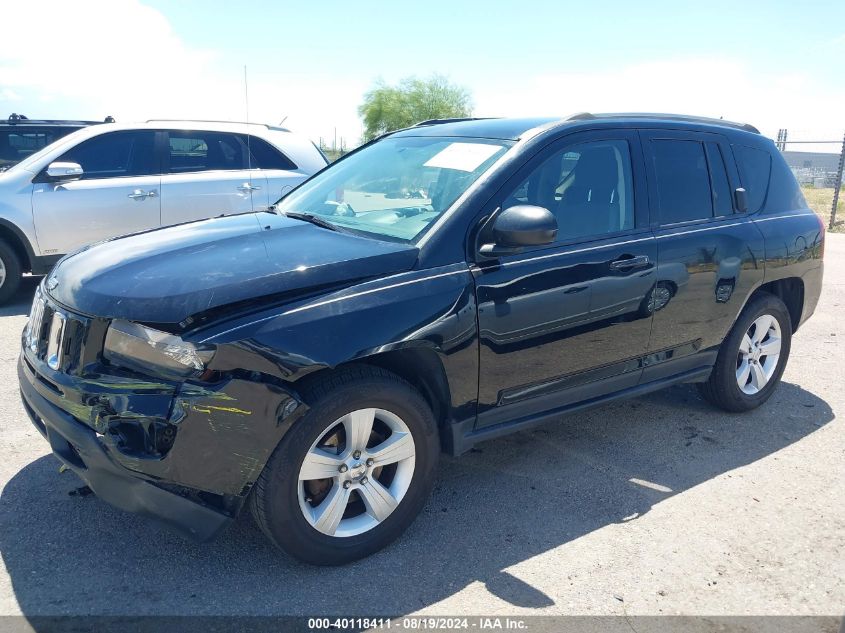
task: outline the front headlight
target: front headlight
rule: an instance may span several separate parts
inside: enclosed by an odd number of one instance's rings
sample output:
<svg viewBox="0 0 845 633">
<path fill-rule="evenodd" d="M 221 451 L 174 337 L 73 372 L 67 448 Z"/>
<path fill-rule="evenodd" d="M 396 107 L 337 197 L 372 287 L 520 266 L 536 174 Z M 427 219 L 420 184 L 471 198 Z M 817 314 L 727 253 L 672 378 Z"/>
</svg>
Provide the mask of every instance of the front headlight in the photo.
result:
<svg viewBox="0 0 845 633">
<path fill-rule="evenodd" d="M 108 361 L 117 365 L 147 373 L 152 369 L 181 377 L 197 375 L 204 370 L 214 354 L 214 348 L 209 346 L 201 347 L 185 341 L 177 336 L 127 321 L 116 320 L 111 323 L 106 335 L 103 356 Z"/>
</svg>

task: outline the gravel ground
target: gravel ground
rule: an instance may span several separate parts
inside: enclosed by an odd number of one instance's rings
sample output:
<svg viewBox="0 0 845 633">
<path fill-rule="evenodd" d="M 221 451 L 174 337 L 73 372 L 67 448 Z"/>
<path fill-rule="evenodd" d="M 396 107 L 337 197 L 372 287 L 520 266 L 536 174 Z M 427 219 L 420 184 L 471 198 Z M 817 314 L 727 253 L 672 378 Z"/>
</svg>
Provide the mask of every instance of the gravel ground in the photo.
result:
<svg viewBox="0 0 845 633">
<path fill-rule="evenodd" d="M 444 458 L 435 494 L 422 515 L 398 543 L 370 559 L 336 570 L 299 565 L 270 547 L 247 515 L 212 545 L 189 543 L 151 521 L 114 510 L 93 496 L 69 496 L 79 483 L 73 474 L 58 474 L 58 463 L 26 417 L 19 402 L 15 366 L 20 336 L 36 280 L 28 280 L 14 304 L 0 309 L 0 476 L 2 487 L 0 498 L 0 614 L 50 615 L 71 614 L 362 614 L 625 614 L 806 614 L 841 615 L 845 606 L 845 394 L 842 358 L 845 353 L 845 235 L 828 236 L 825 290 L 816 314 L 797 334 L 782 385 L 764 407 L 748 414 L 728 415 L 706 406 L 693 387 L 685 386 L 568 417 L 545 428 L 485 444 L 460 459 Z"/>
</svg>

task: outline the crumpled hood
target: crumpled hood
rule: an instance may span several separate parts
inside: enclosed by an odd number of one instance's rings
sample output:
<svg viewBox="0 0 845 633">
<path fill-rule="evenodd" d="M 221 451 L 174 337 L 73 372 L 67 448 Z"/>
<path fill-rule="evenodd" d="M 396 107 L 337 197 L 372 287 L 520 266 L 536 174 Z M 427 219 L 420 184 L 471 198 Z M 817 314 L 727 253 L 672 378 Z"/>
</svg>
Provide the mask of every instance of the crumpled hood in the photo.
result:
<svg viewBox="0 0 845 633">
<path fill-rule="evenodd" d="M 47 291 L 56 300 L 71 309 L 89 315 L 151 323 L 177 323 L 194 314 L 245 300 L 408 270 L 415 264 L 418 251 L 413 246 L 376 240 L 328 230 L 305 222 L 267 213 L 258 213 L 215 218 L 137 234 L 93 245 L 61 260 L 47 279 Z"/>
</svg>

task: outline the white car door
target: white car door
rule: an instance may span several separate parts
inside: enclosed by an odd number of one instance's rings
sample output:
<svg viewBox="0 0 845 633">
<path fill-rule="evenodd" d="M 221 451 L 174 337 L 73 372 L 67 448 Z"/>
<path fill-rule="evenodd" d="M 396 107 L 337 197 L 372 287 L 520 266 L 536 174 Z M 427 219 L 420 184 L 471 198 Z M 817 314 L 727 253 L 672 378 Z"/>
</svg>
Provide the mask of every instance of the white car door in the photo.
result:
<svg viewBox="0 0 845 633">
<path fill-rule="evenodd" d="M 263 139 L 251 135 L 243 140 L 249 145 L 251 159 L 250 163 L 255 181 L 263 180 L 265 187 L 265 193 L 261 196 L 254 194 L 255 210 L 262 210 L 260 204 L 267 205 L 273 204 L 289 191 L 310 176 L 304 172 L 287 156 L 280 150 Z"/>
<path fill-rule="evenodd" d="M 83 175 L 75 181 L 49 182 L 40 173 L 34 180 L 32 198 L 33 217 L 39 248 L 42 255 L 65 254 L 87 244 L 120 235 L 158 227 L 160 223 L 160 180 L 158 164 L 155 154 L 155 132 L 146 130 L 110 132 L 85 140 L 69 150 L 56 160 L 77 163 L 83 168 Z"/>
<path fill-rule="evenodd" d="M 228 215 L 253 211 L 253 197 L 267 196 L 261 181 L 253 183 L 249 169 L 246 147 L 236 134 L 210 131 L 171 131 L 166 132 L 165 154 L 161 186 L 161 219 L 164 226 L 224 215 Z"/>
</svg>

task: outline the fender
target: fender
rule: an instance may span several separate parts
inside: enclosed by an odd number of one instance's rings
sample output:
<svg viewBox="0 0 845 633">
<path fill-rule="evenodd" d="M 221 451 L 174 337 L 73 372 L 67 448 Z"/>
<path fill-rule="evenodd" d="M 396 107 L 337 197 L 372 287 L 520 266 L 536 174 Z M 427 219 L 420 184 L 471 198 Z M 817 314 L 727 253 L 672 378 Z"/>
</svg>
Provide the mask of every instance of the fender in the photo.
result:
<svg viewBox="0 0 845 633">
<path fill-rule="evenodd" d="M 405 351 L 433 354 L 439 361 L 446 379 L 450 401 L 445 417 L 453 420 L 467 417 L 474 409 L 478 391 L 478 338 L 473 278 L 466 264 L 462 262 L 437 268 L 411 271 L 363 283 L 197 331 L 182 337 L 189 340 L 217 345 L 218 351 L 208 369 L 221 372 L 253 371 L 291 384 L 318 371 L 357 361 L 369 360 L 393 353 Z"/>
</svg>

